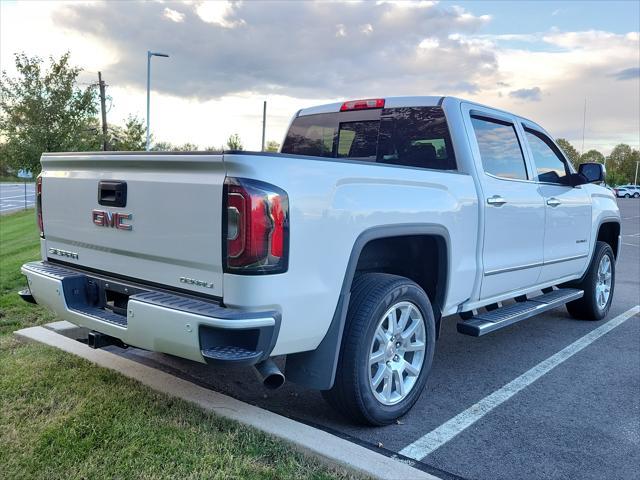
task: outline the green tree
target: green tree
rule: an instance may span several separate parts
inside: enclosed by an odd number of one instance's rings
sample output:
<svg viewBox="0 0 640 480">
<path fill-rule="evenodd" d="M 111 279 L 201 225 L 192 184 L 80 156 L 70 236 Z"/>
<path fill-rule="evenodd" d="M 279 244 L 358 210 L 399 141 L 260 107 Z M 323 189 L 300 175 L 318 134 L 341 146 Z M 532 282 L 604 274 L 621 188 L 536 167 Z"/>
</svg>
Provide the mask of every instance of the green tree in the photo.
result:
<svg viewBox="0 0 640 480">
<path fill-rule="evenodd" d="M 227 141 L 226 146 L 228 150 L 236 150 L 240 151 L 244 149 L 243 146 L 240 136 L 236 133 L 235 133 L 231 135 L 230 135 Z"/>
<path fill-rule="evenodd" d="M 175 145 L 170 142 L 162 141 L 155 143 L 151 149 L 153 151 L 161 151 L 182 152 L 197 151 L 199 150 L 199 146 L 193 143 L 188 142 L 180 145 Z"/>
<path fill-rule="evenodd" d="M 112 149 L 118 151 L 143 151 L 146 147 L 146 128 L 144 120 L 134 115 L 129 115 L 124 128 L 118 127 L 113 127 L 111 135 L 112 137 L 110 144 Z"/>
<path fill-rule="evenodd" d="M 272 140 L 271 140 L 267 142 L 266 147 L 266 151 L 269 152 L 278 152 L 280 147 L 280 146 L 279 142 Z"/>
<path fill-rule="evenodd" d="M 619 172 L 613 170 L 607 169 L 606 176 L 606 185 L 616 186 L 628 183 L 625 176 Z"/>
<path fill-rule="evenodd" d="M 578 151 L 573 146 L 569 141 L 563 138 L 559 138 L 555 141 L 570 161 L 577 171 L 577 169 L 580 162 L 580 155 Z"/>
<path fill-rule="evenodd" d="M 153 144 L 152 148 L 151 146 L 151 151 L 158 151 L 162 152 L 173 151 L 177 147 L 170 142 L 165 141 L 161 141 Z"/>
<path fill-rule="evenodd" d="M 611 152 L 607 160 L 607 168 L 616 172 L 616 180 L 619 180 L 618 184 L 633 183 L 635 176 L 636 161 L 640 161 L 640 151 L 633 149 L 628 144 L 618 144 Z"/>
<path fill-rule="evenodd" d="M 3 70 L 0 79 L 0 136 L 3 140 L 4 145 L 1 151 L 3 163 L 16 169 L 25 168 L 35 173 L 40 172 L 40 158 L 43 152 L 94 150 L 100 148 L 101 136 L 96 116 L 97 112 L 97 103 L 95 86 L 80 88 L 76 82 L 81 69 L 70 65 L 69 51 L 57 59 L 50 57 L 48 66 L 43 65 L 43 60 L 39 57 L 29 57 L 23 53 L 15 55 L 16 77 L 11 77 Z"/>
<path fill-rule="evenodd" d="M 187 152 L 192 151 L 198 151 L 200 147 L 196 144 L 188 142 L 184 143 L 175 147 L 175 151 Z"/>
<path fill-rule="evenodd" d="M 602 153 L 595 149 L 591 149 L 582 155 L 581 154 L 579 163 L 605 163 L 605 157 Z"/>
</svg>

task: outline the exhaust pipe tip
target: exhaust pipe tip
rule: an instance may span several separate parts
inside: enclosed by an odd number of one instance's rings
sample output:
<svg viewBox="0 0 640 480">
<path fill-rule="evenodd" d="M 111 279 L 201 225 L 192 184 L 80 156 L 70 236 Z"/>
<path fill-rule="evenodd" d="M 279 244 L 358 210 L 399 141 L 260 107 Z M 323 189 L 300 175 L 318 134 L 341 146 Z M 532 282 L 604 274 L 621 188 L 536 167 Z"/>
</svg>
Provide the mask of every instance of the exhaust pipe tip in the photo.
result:
<svg viewBox="0 0 640 480">
<path fill-rule="evenodd" d="M 263 384 L 267 389 L 275 390 L 281 387 L 285 382 L 285 376 L 281 373 L 280 373 L 270 375 L 263 380 Z"/>
<path fill-rule="evenodd" d="M 280 388 L 285 383 L 285 376 L 271 359 L 268 359 L 255 365 L 254 368 L 264 387 L 273 390 Z"/>
</svg>

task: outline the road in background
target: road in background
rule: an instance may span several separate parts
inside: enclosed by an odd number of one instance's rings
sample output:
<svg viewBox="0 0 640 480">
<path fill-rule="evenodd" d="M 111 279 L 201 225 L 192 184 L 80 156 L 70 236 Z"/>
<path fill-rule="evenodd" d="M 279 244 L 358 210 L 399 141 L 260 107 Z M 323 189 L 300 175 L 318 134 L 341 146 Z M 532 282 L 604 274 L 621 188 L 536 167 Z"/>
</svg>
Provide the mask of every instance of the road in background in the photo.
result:
<svg viewBox="0 0 640 480">
<path fill-rule="evenodd" d="M 35 183 L 26 183 L 26 204 L 25 201 L 25 183 L 0 183 L 0 214 L 5 214 L 29 208 L 34 207 L 35 203 Z"/>
<path fill-rule="evenodd" d="M 445 479 L 598 479 L 636 478 L 640 457 L 640 317 L 635 315 L 593 342 L 483 416 L 476 422 L 417 462 L 416 466 Z M 445 318 L 431 374 L 424 392 L 412 410 L 396 424 L 380 428 L 357 426 L 335 412 L 323 401 L 319 392 L 306 390 L 290 383 L 275 392 L 262 389 L 251 369 L 215 368 L 169 356 L 131 348 L 126 350 L 110 347 L 112 351 L 201 385 L 286 416 L 314 425 L 380 452 L 393 455 L 495 392 L 581 338 L 640 303 L 640 199 L 618 199 L 622 217 L 622 249 L 618 262 L 613 304 L 607 319 L 597 322 L 573 320 L 562 307 L 483 337 L 475 338 L 456 333 L 456 316 Z"/>
</svg>

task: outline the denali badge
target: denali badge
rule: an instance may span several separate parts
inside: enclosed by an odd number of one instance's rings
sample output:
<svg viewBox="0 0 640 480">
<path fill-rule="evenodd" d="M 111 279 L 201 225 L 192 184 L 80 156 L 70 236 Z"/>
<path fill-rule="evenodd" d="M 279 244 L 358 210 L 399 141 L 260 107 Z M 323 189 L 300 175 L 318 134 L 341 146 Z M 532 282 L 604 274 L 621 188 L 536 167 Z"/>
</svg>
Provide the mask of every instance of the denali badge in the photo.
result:
<svg viewBox="0 0 640 480">
<path fill-rule="evenodd" d="M 51 248 L 47 249 L 49 254 L 58 256 L 70 258 L 74 259 L 78 259 L 79 257 L 78 253 L 73 252 L 59 249 L 51 247 Z"/>
<path fill-rule="evenodd" d="M 129 224 L 125 224 L 125 220 L 132 220 L 132 214 L 128 213 L 111 212 L 100 210 L 92 210 L 92 220 L 95 225 L 103 227 L 107 227 L 130 231 L 133 227 Z"/>
<path fill-rule="evenodd" d="M 179 281 L 182 283 L 209 288 L 214 288 L 214 287 L 213 283 L 207 282 L 186 277 L 180 277 Z"/>
</svg>

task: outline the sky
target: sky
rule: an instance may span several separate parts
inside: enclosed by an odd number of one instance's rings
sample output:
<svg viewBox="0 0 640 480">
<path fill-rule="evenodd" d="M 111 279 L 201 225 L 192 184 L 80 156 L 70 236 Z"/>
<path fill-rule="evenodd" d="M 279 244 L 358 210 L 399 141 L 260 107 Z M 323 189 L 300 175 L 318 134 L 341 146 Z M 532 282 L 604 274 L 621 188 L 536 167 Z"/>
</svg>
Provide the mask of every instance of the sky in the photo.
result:
<svg viewBox="0 0 640 480">
<path fill-rule="evenodd" d="M 0 0 L 0 67 L 10 75 L 15 72 L 12 55 L 17 51 L 46 58 L 70 51 L 73 64 L 82 68 L 81 85 L 96 83 L 99 70 L 107 84 L 109 122 L 120 124 L 131 114 L 146 118 L 146 50 L 168 53 L 170 58 L 152 58 L 151 129 L 156 141 L 190 142 L 202 147 L 223 145 L 230 134 L 239 133 L 247 149 L 260 149 L 263 100 L 268 102 L 266 139 L 281 142 L 291 118 L 299 108 L 341 100 L 406 95 L 453 95 L 510 111 L 537 121 L 554 136 L 568 138 L 580 151 L 595 148 L 607 154 L 617 143 L 627 143 L 638 149 L 640 137 L 640 1 L 415 1 L 356 1 L 347 3 L 299 1 L 193 1 L 49 2 Z"/>
</svg>

